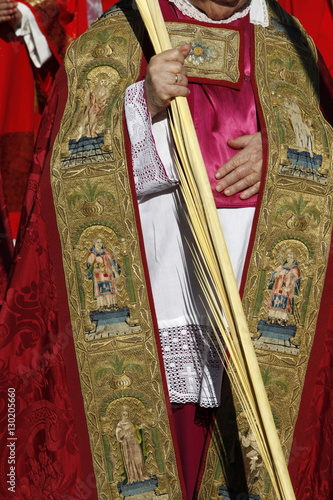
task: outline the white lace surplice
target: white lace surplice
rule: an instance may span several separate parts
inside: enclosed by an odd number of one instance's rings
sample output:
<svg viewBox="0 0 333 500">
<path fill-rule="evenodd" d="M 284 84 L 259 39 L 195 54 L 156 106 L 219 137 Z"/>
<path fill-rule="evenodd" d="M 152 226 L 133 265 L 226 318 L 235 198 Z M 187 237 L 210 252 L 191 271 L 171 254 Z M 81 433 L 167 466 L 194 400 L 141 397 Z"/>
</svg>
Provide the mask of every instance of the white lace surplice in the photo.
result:
<svg viewBox="0 0 333 500">
<path fill-rule="evenodd" d="M 139 208 L 148 265 L 160 335 L 170 401 L 175 403 L 198 402 L 201 406 L 210 407 L 218 405 L 223 371 L 219 355 L 214 346 L 214 340 L 202 300 L 202 293 L 193 270 L 192 259 L 186 240 L 191 240 L 191 234 L 184 216 L 185 210 L 177 185 L 177 176 L 172 159 L 172 142 L 166 118 L 152 123 L 146 105 L 144 94 L 144 82 L 138 82 L 127 89 L 125 104 L 126 119 L 131 143 L 134 175 L 139 203 Z M 240 282 L 255 209 L 255 208 L 217 209 L 237 281 Z M 267 21 L 267 10 L 262 8 L 264 0 L 253 0 L 251 7 L 259 12 L 251 22 L 263 24 Z M 179 2 L 184 0 L 173 0 L 177 7 Z"/>
</svg>

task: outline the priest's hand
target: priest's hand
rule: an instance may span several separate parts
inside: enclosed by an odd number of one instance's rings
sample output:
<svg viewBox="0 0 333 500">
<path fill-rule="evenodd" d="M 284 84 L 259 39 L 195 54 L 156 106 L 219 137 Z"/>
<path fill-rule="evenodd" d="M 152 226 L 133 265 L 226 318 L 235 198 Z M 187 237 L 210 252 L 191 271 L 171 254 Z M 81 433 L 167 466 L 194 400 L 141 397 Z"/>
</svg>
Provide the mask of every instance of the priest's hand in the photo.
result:
<svg viewBox="0 0 333 500">
<path fill-rule="evenodd" d="M 20 25 L 22 17 L 21 13 L 17 7 L 17 2 L 12 0 L 0 0 L 0 23 L 6 22 L 14 28 Z"/>
<path fill-rule="evenodd" d="M 146 96 L 148 109 L 152 117 L 165 109 L 173 98 L 177 96 L 186 96 L 190 93 L 187 87 L 188 82 L 184 65 L 184 62 L 191 49 L 190 44 L 185 44 L 177 49 L 171 49 L 163 52 L 152 57 L 149 63 L 145 80 Z"/>
<path fill-rule="evenodd" d="M 232 158 L 217 170 L 215 176 L 218 181 L 216 185 L 216 190 L 224 193 L 227 197 L 240 192 L 240 198 L 244 200 L 258 193 L 260 185 L 262 169 L 262 140 L 261 133 L 258 132 L 252 135 L 247 135 L 241 136 L 235 139 L 229 139 L 227 143 L 229 147 L 239 150 Z"/>
</svg>

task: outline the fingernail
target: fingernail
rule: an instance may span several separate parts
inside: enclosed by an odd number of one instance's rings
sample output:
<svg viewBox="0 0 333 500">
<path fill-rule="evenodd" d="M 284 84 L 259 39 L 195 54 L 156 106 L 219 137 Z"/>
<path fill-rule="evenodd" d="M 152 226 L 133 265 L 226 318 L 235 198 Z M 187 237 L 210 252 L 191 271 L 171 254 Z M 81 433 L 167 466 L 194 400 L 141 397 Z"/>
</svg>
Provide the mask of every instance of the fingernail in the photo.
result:
<svg viewBox="0 0 333 500">
<path fill-rule="evenodd" d="M 220 179 L 221 178 L 221 174 L 217 172 L 215 175 L 215 177 L 216 179 Z"/>
<path fill-rule="evenodd" d="M 218 183 L 216 186 L 216 191 L 221 192 L 222 190 L 222 185 L 221 187 Z"/>
</svg>

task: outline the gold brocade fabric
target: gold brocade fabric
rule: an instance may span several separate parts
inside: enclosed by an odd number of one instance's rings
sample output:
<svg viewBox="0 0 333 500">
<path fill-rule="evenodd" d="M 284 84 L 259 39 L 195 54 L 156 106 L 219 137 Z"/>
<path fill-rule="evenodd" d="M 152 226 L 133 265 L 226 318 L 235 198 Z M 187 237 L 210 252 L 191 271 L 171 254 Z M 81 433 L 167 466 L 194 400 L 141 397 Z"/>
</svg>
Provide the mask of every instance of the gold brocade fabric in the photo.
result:
<svg viewBox="0 0 333 500">
<path fill-rule="evenodd" d="M 53 152 L 52 165 L 52 187 L 56 206 L 58 226 L 63 250 L 63 259 L 77 360 L 99 498 L 119 499 L 129 496 L 134 500 L 158 498 L 162 500 L 182 499 L 165 402 L 165 396 L 155 338 L 156 327 L 151 315 L 136 223 L 135 211 L 129 182 L 124 141 L 122 108 L 125 89 L 138 77 L 141 58 L 140 41 L 143 35 L 143 26 L 136 12 L 130 11 L 128 22 L 118 10 L 114 15 L 97 23 L 68 49 L 66 64 L 69 91 L 67 104 Z"/>
<path fill-rule="evenodd" d="M 308 361 L 314 338 L 331 241 L 332 222 L 332 155 L 333 129 L 324 119 L 319 108 L 318 71 L 314 44 L 304 33 L 297 22 L 272 2 L 270 10 L 270 24 L 268 28 L 255 27 L 255 66 L 256 82 L 268 140 L 267 162 L 268 167 L 265 185 L 243 299 L 243 304 L 275 422 L 285 455 L 288 463 Z M 199 496 L 199 500 L 237 498 L 238 493 L 248 500 L 272 500 L 276 498 L 262 460 L 258 446 L 246 420 L 242 407 L 225 387 L 215 432 L 207 459 L 206 468 Z"/>
<path fill-rule="evenodd" d="M 185 61 L 185 65 L 187 76 L 192 80 L 200 82 L 205 79 L 223 81 L 225 86 L 228 81 L 231 84 L 237 84 L 241 76 L 241 72 L 239 67 L 241 39 L 241 32 L 235 30 L 202 26 L 179 22 L 175 23 L 166 23 L 169 36 L 173 47 L 178 47 L 186 42 L 191 44 L 191 51 Z"/>
</svg>

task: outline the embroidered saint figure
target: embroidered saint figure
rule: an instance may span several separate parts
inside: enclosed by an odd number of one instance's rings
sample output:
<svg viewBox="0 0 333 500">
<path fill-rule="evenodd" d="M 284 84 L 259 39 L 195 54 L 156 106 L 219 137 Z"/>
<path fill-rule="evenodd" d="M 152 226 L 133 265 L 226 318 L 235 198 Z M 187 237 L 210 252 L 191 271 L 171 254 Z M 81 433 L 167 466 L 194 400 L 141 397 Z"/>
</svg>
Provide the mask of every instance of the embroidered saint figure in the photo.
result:
<svg viewBox="0 0 333 500">
<path fill-rule="evenodd" d="M 150 478 L 145 471 L 145 467 L 143 453 L 140 445 L 142 441 L 140 431 L 131 421 L 127 410 L 123 409 L 121 416 L 121 419 L 118 423 L 116 429 L 116 437 L 121 446 L 122 455 L 127 477 L 127 485 L 136 482 L 141 482 Z"/>
<path fill-rule="evenodd" d="M 117 308 L 117 288 L 116 283 L 119 276 L 119 267 L 114 257 L 106 248 L 103 244 L 102 238 L 98 237 L 94 241 L 86 260 L 87 277 L 93 281 L 93 287 L 94 297 L 97 301 L 97 310 L 102 311 L 109 310 Z"/>
<path fill-rule="evenodd" d="M 285 106 L 287 110 L 289 118 L 291 122 L 295 136 L 296 146 L 302 150 L 306 150 L 313 154 L 314 144 L 314 139 L 313 124 L 310 118 L 305 118 L 303 121 L 302 113 L 300 108 L 296 101 L 292 99 L 288 100 L 286 98 L 285 102 Z"/>
<path fill-rule="evenodd" d="M 294 297 L 299 295 L 301 279 L 300 270 L 296 258 L 296 252 L 292 249 L 288 249 L 286 252 L 286 260 L 273 271 L 269 281 L 268 288 L 272 291 L 270 295 L 268 306 L 268 322 L 279 324 L 283 326 L 287 325 L 289 316 L 290 314 L 294 314 Z"/>
<path fill-rule="evenodd" d="M 98 134 L 97 129 L 104 112 L 108 105 L 110 94 L 110 88 L 108 75 L 102 72 L 98 77 L 97 83 L 94 87 L 91 81 L 87 79 L 85 86 L 85 94 L 83 104 L 83 116 L 78 131 L 78 138 L 85 137 L 95 138 Z"/>
</svg>

